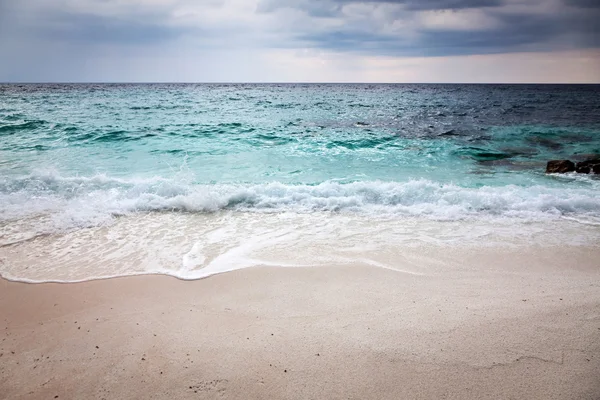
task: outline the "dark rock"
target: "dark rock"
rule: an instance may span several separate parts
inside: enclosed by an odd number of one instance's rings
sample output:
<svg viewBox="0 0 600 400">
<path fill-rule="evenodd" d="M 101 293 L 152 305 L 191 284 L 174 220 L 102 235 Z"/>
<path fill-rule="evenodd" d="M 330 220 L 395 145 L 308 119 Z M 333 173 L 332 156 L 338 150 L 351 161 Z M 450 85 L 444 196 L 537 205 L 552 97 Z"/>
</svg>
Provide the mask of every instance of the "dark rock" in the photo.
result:
<svg viewBox="0 0 600 400">
<path fill-rule="evenodd" d="M 591 160 L 588 160 L 576 163 L 576 172 L 581 173 L 590 174 L 588 173 L 592 172 L 596 174 L 600 173 L 600 159 L 595 159 Z"/>
<path fill-rule="evenodd" d="M 568 160 L 552 160 L 547 163 L 546 173 L 563 173 L 575 171 L 575 164 Z"/>
<path fill-rule="evenodd" d="M 588 166 L 576 166 L 576 172 L 579 173 L 589 174 L 591 170 L 592 169 Z"/>
</svg>

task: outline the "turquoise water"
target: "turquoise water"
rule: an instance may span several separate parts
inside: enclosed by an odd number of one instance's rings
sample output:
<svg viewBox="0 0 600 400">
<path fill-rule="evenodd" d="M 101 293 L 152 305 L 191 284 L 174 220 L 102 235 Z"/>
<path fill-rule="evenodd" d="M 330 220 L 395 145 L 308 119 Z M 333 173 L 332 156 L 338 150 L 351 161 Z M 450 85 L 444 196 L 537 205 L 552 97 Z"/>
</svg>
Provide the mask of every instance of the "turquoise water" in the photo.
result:
<svg viewBox="0 0 600 400">
<path fill-rule="evenodd" d="M 255 183 L 272 182 L 315 184 L 330 180 L 345 182 L 373 180 L 398 181 L 422 178 L 474 187 L 479 185 L 528 184 L 532 180 L 542 183 L 553 182 L 543 177 L 543 167 L 548 159 L 600 153 L 599 120 L 597 104 L 600 91 L 584 86 L 580 93 L 550 86 L 545 91 L 535 87 L 438 86 L 284 85 L 138 85 L 82 86 L 3 86 L 0 100 L 1 176 L 23 176 L 40 169 L 51 169 L 64 176 L 157 177 L 172 178 L 178 174 L 189 173 L 193 183 Z M 577 100 L 584 112 L 569 113 L 563 108 Z"/>
<path fill-rule="evenodd" d="M 92 225 L 125 213 L 156 210 L 211 211 L 223 208 L 244 210 L 361 211 L 374 208 L 379 212 L 454 218 L 483 214 L 561 215 L 565 214 L 600 215 L 597 180 L 586 176 L 548 177 L 544 172 L 546 160 L 559 158 L 584 159 L 600 154 L 600 90 L 598 86 L 394 85 L 7 85 L 0 87 L 0 187 L 1 217 L 4 221 L 41 213 L 78 215 L 77 224 Z"/>
</svg>

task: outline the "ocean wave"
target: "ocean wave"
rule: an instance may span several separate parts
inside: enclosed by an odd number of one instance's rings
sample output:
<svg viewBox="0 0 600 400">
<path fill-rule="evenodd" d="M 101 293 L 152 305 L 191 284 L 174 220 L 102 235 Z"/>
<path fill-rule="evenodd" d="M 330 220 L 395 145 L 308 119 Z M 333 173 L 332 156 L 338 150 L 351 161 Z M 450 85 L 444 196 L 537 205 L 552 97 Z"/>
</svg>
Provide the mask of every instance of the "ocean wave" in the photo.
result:
<svg viewBox="0 0 600 400">
<path fill-rule="evenodd" d="M 0 134 L 12 134 L 24 131 L 33 130 L 41 127 L 47 124 L 47 122 L 42 120 L 36 120 L 32 121 L 26 121 L 21 123 L 11 124 L 2 124 L 0 121 Z"/>
<path fill-rule="evenodd" d="M 504 186 L 465 187 L 422 179 L 402 182 L 368 181 L 345 183 L 329 181 L 314 185 L 300 184 L 294 185 L 275 182 L 258 184 L 196 184 L 188 181 L 160 178 L 138 179 L 123 179 L 101 175 L 89 177 L 65 177 L 57 173 L 47 172 L 19 178 L 5 178 L 0 181 L 0 221 L 5 222 L 27 218 L 46 217 L 53 221 L 53 228 L 68 228 L 99 225 L 110 222 L 113 217 L 142 212 L 171 212 L 209 213 L 224 210 L 244 212 L 344 212 L 391 216 L 414 216 L 442 220 L 454 220 L 491 217 L 505 217 L 533 220 L 549 218 L 574 217 L 580 221 L 600 221 L 600 198 L 596 181 L 591 181 L 590 187 L 572 187 L 567 183 L 562 187 L 508 185 Z"/>
</svg>

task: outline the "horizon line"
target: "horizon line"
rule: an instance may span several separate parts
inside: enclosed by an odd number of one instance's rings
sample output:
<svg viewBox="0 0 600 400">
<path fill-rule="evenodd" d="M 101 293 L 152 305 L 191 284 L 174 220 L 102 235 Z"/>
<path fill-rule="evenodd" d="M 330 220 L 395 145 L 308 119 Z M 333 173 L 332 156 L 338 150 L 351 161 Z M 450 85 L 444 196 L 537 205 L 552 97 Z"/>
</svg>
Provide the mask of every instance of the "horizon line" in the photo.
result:
<svg viewBox="0 0 600 400">
<path fill-rule="evenodd" d="M 337 82 L 283 81 L 275 81 L 271 82 L 267 81 L 201 81 L 194 82 L 190 81 L 95 81 L 0 81 L 0 84 L 4 85 L 47 84 L 224 84 L 266 84 L 270 85 L 277 84 L 355 84 L 367 85 L 369 84 L 376 85 L 468 85 L 600 85 L 600 81 L 596 82 L 361 82 L 357 81 Z"/>
</svg>

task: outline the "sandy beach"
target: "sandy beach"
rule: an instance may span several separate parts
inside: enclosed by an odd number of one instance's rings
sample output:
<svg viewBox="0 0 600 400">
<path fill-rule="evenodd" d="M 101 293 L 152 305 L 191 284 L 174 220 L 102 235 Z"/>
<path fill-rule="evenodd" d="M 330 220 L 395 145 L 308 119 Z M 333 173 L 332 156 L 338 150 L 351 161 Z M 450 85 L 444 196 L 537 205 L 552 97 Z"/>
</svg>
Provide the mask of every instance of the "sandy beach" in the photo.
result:
<svg viewBox="0 0 600 400">
<path fill-rule="evenodd" d="M 532 247 L 527 249 L 472 247 L 430 248 L 413 252 L 397 262 L 398 270 L 361 266 L 302 268 L 249 268 L 190 282 L 164 276 L 141 276 L 68 284 L 28 284 L 0 280 L 0 399 L 166 399 L 227 398 L 241 399 L 600 399 L 600 249 L 588 246 Z"/>
</svg>

